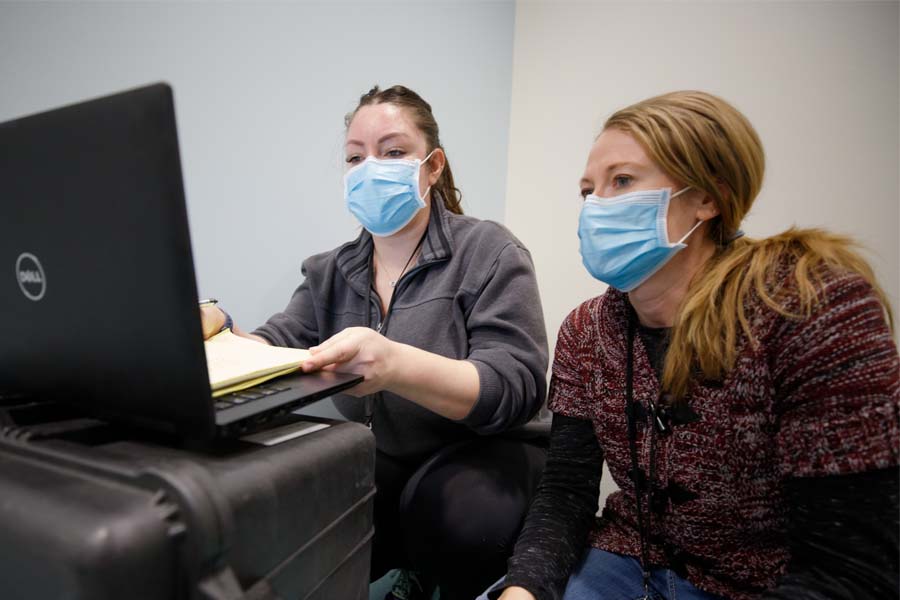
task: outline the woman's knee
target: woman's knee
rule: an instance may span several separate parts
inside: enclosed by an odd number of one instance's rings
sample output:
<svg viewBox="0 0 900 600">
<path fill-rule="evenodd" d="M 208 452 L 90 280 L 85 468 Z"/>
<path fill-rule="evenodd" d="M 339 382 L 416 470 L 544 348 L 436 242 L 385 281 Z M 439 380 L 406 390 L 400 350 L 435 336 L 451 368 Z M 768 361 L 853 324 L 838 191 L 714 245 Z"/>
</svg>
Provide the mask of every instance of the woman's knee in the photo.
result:
<svg viewBox="0 0 900 600">
<path fill-rule="evenodd" d="M 407 525 L 407 543 L 412 556 L 440 552 L 447 555 L 469 555 L 475 560 L 499 554 L 505 557 L 511 550 L 539 480 L 545 458 L 543 449 L 519 441 L 496 439 L 478 439 L 446 449 L 427 462 L 410 480 L 401 499 L 401 514 Z"/>
</svg>

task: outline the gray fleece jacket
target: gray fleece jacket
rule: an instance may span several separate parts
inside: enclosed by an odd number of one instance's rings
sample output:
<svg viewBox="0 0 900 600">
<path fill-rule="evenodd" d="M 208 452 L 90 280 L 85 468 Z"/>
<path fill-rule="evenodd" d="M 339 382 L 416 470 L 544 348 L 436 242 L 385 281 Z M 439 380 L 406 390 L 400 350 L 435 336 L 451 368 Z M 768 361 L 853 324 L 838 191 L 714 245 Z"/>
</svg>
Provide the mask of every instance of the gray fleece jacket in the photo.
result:
<svg viewBox="0 0 900 600">
<path fill-rule="evenodd" d="M 530 254 L 506 228 L 498 224 L 448 212 L 437 194 L 432 203 L 431 217 L 418 260 L 398 281 L 382 333 L 387 338 L 451 358 L 469 360 L 476 366 L 480 382 L 479 398 L 470 413 L 460 421 L 449 420 L 387 391 L 375 395 L 373 425 L 378 450 L 399 458 L 419 461 L 447 444 L 478 435 L 496 434 L 525 423 L 537 413 L 545 398 L 548 351 L 541 305 Z M 315 345 L 350 326 L 381 326 L 380 302 L 370 283 L 373 243 L 371 235 L 364 229 L 358 238 L 331 251 L 310 257 L 302 265 L 303 280 L 283 312 L 276 314 L 254 332 L 275 345 L 304 348 Z M 334 398 L 337 409 L 351 421 L 365 421 L 365 399 L 340 394 Z"/>
</svg>

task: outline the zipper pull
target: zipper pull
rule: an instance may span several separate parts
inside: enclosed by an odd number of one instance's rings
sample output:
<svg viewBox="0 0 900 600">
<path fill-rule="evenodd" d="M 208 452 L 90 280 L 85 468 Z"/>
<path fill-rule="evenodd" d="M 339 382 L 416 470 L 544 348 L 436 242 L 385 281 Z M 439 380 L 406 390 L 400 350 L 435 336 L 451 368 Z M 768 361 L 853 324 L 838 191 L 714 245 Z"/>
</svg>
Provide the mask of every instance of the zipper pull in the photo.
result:
<svg viewBox="0 0 900 600">
<path fill-rule="evenodd" d="M 371 431 L 373 427 L 374 413 L 374 399 L 372 395 L 365 396 L 365 414 L 364 423 Z"/>
<path fill-rule="evenodd" d="M 654 421 L 654 424 L 657 430 L 661 435 L 665 435 L 669 433 L 668 420 L 667 415 L 651 400 L 648 401 L 651 414 Z"/>
</svg>

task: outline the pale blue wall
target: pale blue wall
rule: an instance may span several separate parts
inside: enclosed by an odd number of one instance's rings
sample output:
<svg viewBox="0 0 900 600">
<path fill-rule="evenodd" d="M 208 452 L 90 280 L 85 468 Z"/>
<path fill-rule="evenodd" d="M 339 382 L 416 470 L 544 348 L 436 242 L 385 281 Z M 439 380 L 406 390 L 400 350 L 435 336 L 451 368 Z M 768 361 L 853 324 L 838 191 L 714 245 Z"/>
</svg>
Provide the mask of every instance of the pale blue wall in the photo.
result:
<svg viewBox="0 0 900 600">
<path fill-rule="evenodd" d="M 251 328 L 284 306 L 300 281 L 301 259 L 355 237 L 359 229 L 344 207 L 341 190 L 343 117 L 373 84 L 404 83 L 431 102 L 467 213 L 502 221 L 504 206 L 515 5 L 511 2 L 227 3 L 0 3 L 0 121 L 162 79 L 174 86 L 196 269 L 201 296 L 217 296 L 242 327 Z M 335 416 L 330 403 L 318 403 L 309 412 Z"/>
<path fill-rule="evenodd" d="M 343 117 L 372 84 L 404 83 L 431 101 L 467 212 L 479 217 L 503 220 L 515 5 L 511 2 L 458 2 L 136 3 L 0 3 L 0 120 L 163 79 L 174 86 L 197 273 L 201 295 L 217 296 L 245 329 L 283 308 L 300 279 L 301 259 L 353 238 L 359 231 L 344 207 L 341 190 Z"/>
</svg>

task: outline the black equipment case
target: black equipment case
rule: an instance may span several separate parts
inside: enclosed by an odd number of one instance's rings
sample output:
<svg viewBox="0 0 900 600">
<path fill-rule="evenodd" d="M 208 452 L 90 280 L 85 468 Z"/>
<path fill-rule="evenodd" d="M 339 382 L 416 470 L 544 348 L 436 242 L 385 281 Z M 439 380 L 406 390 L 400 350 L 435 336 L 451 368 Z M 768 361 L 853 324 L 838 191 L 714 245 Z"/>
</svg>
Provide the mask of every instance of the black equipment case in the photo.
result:
<svg viewBox="0 0 900 600">
<path fill-rule="evenodd" d="M 320 420 L 329 427 L 271 446 L 236 441 L 211 449 L 184 449 L 159 438 L 83 419 L 66 420 L 25 427 L 11 426 L 10 411 L 0 411 L 0 479 L 0 597 L 5 599 L 128 600 L 147 599 L 255 599 L 363 600 L 367 599 L 374 489 L 374 439 L 367 428 L 359 424 Z"/>
</svg>

